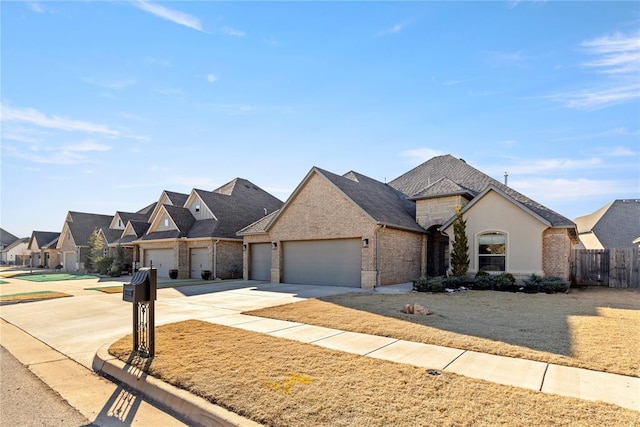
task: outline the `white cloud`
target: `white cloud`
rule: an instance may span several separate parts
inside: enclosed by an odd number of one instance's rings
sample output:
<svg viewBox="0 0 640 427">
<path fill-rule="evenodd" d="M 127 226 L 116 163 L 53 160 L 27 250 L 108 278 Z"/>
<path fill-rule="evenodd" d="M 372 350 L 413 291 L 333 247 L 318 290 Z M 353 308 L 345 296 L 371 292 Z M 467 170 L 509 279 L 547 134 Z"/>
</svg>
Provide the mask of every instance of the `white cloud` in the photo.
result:
<svg viewBox="0 0 640 427">
<path fill-rule="evenodd" d="M 122 89 L 137 83 L 135 79 L 131 79 L 129 78 L 125 79 L 105 80 L 99 80 L 92 78 L 82 78 L 86 83 L 99 86 L 108 89 L 112 89 L 117 90 Z"/>
<path fill-rule="evenodd" d="M 222 34 L 229 36 L 236 37 L 243 37 L 247 34 L 244 31 L 235 29 L 231 27 L 225 26 L 220 29 Z"/>
<path fill-rule="evenodd" d="M 406 21 L 405 22 L 397 23 L 393 25 L 390 27 L 378 32 L 375 37 L 380 37 L 390 35 L 397 34 L 403 31 L 410 23 L 411 22 Z"/>
<path fill-rule="evenodd" d="M 206 76 L 208 82 L 213 83 L 217 81 L 218 79 L 218 78 L 215 74 L 211 73 Z"/>
<path fill-rule="evenodd" d="M 159 17 L 178 24 L 200 31 L 204 31 L 199 19 L 191 15 L 153 3 L 143 0 L 136 0 L 132 2 L 135 7 Z"/>
<path fill-rule="evenodd" d="M 73 164 L 84 163 L 95 160 L 89 153 L 110 151 L 112 147 L 90 141 L 86 141 L 78 144 L 61 147 L 47 147 L 41 148 L 33 146 L 28 150 L 21 150 L 15 147 L 9 146 L 3 146 L 3 150 L 10 156 L 41 164 Z"/>
<path fill-rule="evenodd" d="M 47 10 L 38 2 L 28 2 L 28 8 L 32 11 L 38 13 L 45 13 Z"/>
<path fill-rule="evenodd" d="M 413 164 L 420 164 L 434 157 L 448 154 L 444 152 L 439 150 L 430 149 L 432 148 L 423 147 L 423 148 L 412 149 L 403 151 L 401 154 L 404 157 L 408 157 Z"/>
<path fill-rule="evenodd" d="M 604 196 L 614 194 L 637 194 L 637 189 L 633 182 L 609 180 L 597 180 L 585 178 L 567 179 L 532 178 L 524 180 L 514 179 L 509 179 L 509 186 L 533 199 L 546 203 L 553 201 L 581 200 L 585 198 L 596 196 Z"/>
<path fill-rule="evenodd" d="M 592 157 L 580 160 L 568 159 L 559 159 L 555 158 L 547 159 L 539 159 L 520 161 L 516 161 L 510 165 L 506 166 L 510 174 L 533 175 L 565 172 L 571 170 L 589 169 L 602 165 L 602 160 L 597 157 Z"/>
<path fill-rule="evenodd" d="M 588 52 L 599 57 L 582 65 L 597 68 L 600 72 L 610 74 L 629 73 L 640 72 L 640 33 L 631 35 L 624 35 L 620 33 L 616 33 L 612 35 L 607 35 L 591 40 L 584 41 L 581 45 L 587 48 Z"/>
<path fill-rule="evenodd" d="M 548 97 L 560 101 L 568 108 L 583 110 L 595 110 L 634 101 L 640 98 L 640 83 L 637 78 L 640 71 L 640 32 L 632 34 L 626 34 L 616 33 L 612 35 L 606 35 L 590 40 L 583 41 L 581 45 L 592 58 L 581 64 L 585 68 L 594 70 L 605 77 L 598 81 L 594 81 L 586 89 L 555 94 Z"/>
<path fill-rule="evenodd" d="M 108 151 L 112 149 L 110 146 L 103 144 L 96 143 L 92 141 L 86 141 L 79 144 L 62 147 L 62 151 L 75 152 L 82 152 L 103 151 Z"/>
<path fill-rule="evenodd" d="M 1 105 L 2 120 L 8 122 L 18 122 L 30 124 L 46 128 L 54 129 L 72 132 L 84 132 L 101 134 L 115 137 L 124 136 L 118 131 L 110 128 L 104 125 L 76 120 L 64 118 L 56 116 L 49 116 L 37 110 L 30 108 L 13 108 L 3 105 Z"/>
</svg>

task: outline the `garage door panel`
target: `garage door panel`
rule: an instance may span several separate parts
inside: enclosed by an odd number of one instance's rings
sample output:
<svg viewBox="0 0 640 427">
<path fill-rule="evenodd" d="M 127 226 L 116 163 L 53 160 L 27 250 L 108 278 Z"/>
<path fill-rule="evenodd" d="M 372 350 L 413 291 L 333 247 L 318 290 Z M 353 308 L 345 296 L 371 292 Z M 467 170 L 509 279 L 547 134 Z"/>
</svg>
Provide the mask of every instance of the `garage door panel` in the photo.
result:
<svg viewBox="0 0 640 427">
<path fill-rule="evenodd" d="M 272 251 L 270 243 L 250 244 L 250 267 L 249 278 L 252 280 L 271 280 L 271 255 Z"/>
<path fill-rule="evenodd" d="M 169 270 L 175 268 L 174 255 L 174 249 L 151 249 L 145 251 L 145 260 L 147 268 L 152 261 L 153 267 L 157 269 L 157 276 L 166 278 L 169 277 Z"/>
<path fill-rule="evenodd" d="M 340 240 L 328 240 L 293 242 L 283 242 L 283 278 L 285 283 L 309 284 L 360 287 L 361 283 L 361 239 L 342 239 Z"/>
</svg>

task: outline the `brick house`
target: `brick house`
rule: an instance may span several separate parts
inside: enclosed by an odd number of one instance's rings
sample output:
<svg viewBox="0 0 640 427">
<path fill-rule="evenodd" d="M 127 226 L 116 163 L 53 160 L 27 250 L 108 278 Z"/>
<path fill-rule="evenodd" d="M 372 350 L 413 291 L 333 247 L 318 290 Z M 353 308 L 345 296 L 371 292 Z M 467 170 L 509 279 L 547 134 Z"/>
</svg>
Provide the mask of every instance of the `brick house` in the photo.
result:
<svg viewBox="0 0 640 427">
<path fill-rule="evenodd" d="M 249 181 L 241 178 L 237 178 L 213 191 L 193 189 L 189 195 L 164 191 L 150 216 L 147 227 L 138 221 L 130 221 L 123 232 L 120 241 L 133 247 L 134 259 L 141 266 L 148 266 L 152 263 L 158 270 L 158 277 L 169 277 L 169 270 L 178 270 L 178 278 L 200 278 L 202 269 L 210 271 L 213 278 L 240 278 L 242 274 L 242 238 L 236 235 L 237 231 L 281 207 L 282 202 L 270 194 Z"/>
<path fill-rule="evenodd" d="M 89 248 L 88 244 L 89 238 L 94 232 L 102 230 L 108 230 L 113 219 L 113 215 L 107 215 L 68 211 L 63 228 L 55 248 L 60 252 L 61 264 L 65 271 L 75 271 L 84 270 L 85 266 L 85 260 L 88 254 Z"/>
<path fill-rule="evenodd" d="M 497 272 L 507 271 L 516 275 L 543 274 L 568 278 L 570 252 L 577 239 L 575 224 L 566 218 L 541 205 L 452 156 L 447 155 L 435 157 L 386 184 L 353 172 L 341 176 L 313 167 L 280 210 L 250 225 L 238 233 L 244 240 L 244 257 L 243 268 L 244 278 L 306 284 L 328 284 L 366 288 L 410 281 L 424 275 L 433 276 L 446 274 L 449 267 L 453 222 L 457 206 L 467 221 L 467 234 L 469 242 L 470 273 L 482 270 Z"/>
<path fill-rule="evenodd" d="M 41 265 L 45 268 L 54 268 L 61 263 L 60 257 L 60 253 L 56 248 L 58 240 L 60 236 L 60 232 L 55 232 L 33 231 L 28 246 L 31 256 L 31 264 L 33 267 L 37 267 Z"/>
</svg>

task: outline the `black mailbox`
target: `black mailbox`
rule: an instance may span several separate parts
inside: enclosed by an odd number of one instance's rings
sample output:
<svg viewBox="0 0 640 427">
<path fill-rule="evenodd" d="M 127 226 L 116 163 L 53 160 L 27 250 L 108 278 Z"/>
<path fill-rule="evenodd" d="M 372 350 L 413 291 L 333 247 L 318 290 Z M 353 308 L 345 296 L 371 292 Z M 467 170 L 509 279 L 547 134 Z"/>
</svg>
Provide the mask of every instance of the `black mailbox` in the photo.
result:
<svg viewBox="0 0 640 427">
<path fill-rule="evenodd" d="M 123 301 L 135 303 L 156 300 L 157 278 L 157 270 L 152 268 L 145 267 L 139 269 L 134 275 L 129 283 L 124 284 L 123 291 Z"/>
</svg>

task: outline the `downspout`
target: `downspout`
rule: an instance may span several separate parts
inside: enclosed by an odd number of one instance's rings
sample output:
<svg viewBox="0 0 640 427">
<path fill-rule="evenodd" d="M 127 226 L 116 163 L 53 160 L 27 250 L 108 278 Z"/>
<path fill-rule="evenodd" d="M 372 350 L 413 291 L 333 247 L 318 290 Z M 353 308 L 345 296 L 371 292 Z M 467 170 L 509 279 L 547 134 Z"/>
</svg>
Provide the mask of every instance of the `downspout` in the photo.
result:
<svg viewBox="0 0 640 427">
<path fill-rule="evenodd" d="M 213 246 L 214 251 L 213 258 L 213 277 L 215 281 L 217 278 L 217 245 L 220 240 L 221 239 L 217 239 L 214 243 L 214 248 Z"/>
<path fill-rule="evenodd" d="M 379 259 L 379 231 L 382 229 L 386 228 L 386 225 L 379 224 L 378 223 L 374 232 L 375 236 L 375 243 L 376 247 L 375 252 L 375 262 L 376 278 L 376 282 L 374 286 L 374 289 L 379 287 L 380 286 L 380 282 Z"/>
</svg>

